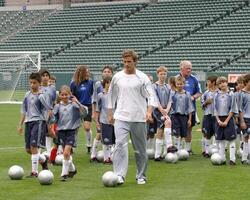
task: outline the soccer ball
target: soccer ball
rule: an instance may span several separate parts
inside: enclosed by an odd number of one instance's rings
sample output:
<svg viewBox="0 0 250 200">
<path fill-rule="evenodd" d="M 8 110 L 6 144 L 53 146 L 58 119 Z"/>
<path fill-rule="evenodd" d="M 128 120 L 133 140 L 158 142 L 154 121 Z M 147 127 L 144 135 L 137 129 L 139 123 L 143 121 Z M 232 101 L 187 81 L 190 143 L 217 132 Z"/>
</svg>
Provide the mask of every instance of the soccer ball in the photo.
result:
<svg viewBox="0 0 250 200">
<path fill-rule="evenodd" d="M 52 172 L 48 170 L 42 170 L 38 175 L 38 179 L 41 185 L 49 185 L 53 183 L 54 176 Z"/>
<path fill-rule="evenodd" d="M 218 153 L 214 153 L 211 157 L 210 159 L 213 165 L 221 165 L 223 161 L 221 155 Z"/>
<path fill-rule="evenodd" d="M 64 158 L 63 154 L 58 154 L 55 159 L 55 164 L 58 165 L 62 165 L 63 160 Z"/>
<path fill-rule="evenodd" d="M 176 153 L 167 153 L 166 158 L 165 156 L 165 161 L 168 163 L 176 163 L 178 161 L 178 157 Z"/>
<path fill-rule="evenodd" d="M 8 176 L 9 174 L 10 179 L 15 180 L 21 180 L 23 178 L 24 172 L 23 168 L 17 165 L 13 165 L 13 166 L 9 168 L 8 172 Z"/>
<path fill-rule="evenodd" d="M 243 151 L 240 147 L 237 151 L 237 156 L 240 158 L 242 158 Z"/>
<path fill-rule="evenodd" d="M 179 150 L 177 151 L 178 159 L 181 160 L 187 160 L 189 157 L 189 153 L 184 149 Z"/>
<path fill-rule="evenodd" d="M 149 159 L 154 159 L 154 155 L 155 155 L 154 149 L 147 149 L 147 154 Z"/>
<path fill-rule="evenodd" d="M 218 148 L 214 145 L 211 145 L 209 148 L 209 154 L 210 156 L 214 154 L 214 153 L 218 153 L 219 152 Z"/>
<path fill-rule="evenodd" d="M 115 173 L 111 171 L 108 171 L 104 173 L 102 177 L 102 181 L 104 185 L 104 186 L 109 187 L 115 187 L 117 185 L 118 181 L 118 177 Z"/>
<path fill-rule="evenodd" d="M 104 158 L 104 154 L 102 150 L 101 150 L 97 152 L 97 159 L 99 162 L 103 162 Z"/>
</svg>

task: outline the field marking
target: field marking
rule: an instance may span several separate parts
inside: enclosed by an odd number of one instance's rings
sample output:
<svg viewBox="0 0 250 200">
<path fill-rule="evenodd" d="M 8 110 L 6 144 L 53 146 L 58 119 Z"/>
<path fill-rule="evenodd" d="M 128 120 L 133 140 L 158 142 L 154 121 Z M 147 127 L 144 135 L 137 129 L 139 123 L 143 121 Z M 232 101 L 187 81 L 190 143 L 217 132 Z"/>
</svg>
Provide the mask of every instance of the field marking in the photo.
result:
<svg viewBox="0 0 250 200">
<path fill-rule="evenodd" d="M 26 148 L 23 146 L 21 147 L 0 147 L 0 151 L 3 150 L 11 150 L 22 149 Z"/>
</svg>

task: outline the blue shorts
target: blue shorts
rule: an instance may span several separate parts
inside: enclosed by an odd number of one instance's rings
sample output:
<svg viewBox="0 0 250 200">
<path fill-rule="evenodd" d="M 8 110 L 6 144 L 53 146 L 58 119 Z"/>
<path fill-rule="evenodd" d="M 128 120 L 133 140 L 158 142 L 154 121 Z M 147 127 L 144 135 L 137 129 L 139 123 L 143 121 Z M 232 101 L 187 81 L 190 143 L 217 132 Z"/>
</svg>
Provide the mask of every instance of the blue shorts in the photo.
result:
<svg viewBox="0 0 250 200">
<path fill-rule="evenodd" d="M 192 112 L 191 125 L 192 127 L 196 125 L 196 111 Z"/>
<path fill-rule="evenodd" d="M 110 124 L 107 124 L 101 123 L 101 129 L 102 139 L 102 143 L 106 145 L 110 145 L 115 144 L 115 139 L 114 126 Z"/>
<path fill-rule="evenodd" d="M 204 115 L 202 123 L 202 132 L 206 138 L 207 137 L 209 140 L 215 133 L 215 129 L 216 117 L 211 115 L 211 114 L 209 115 Z"/>
<path fill-rule="evenodd" d="M 25 123 L 25 147 L 26 149 L 30 149 L 32 147 L 44 148 L 45 146 L 45 139 L 46 135 L 45 130 L 47 127 L 47 125 L 45 121 L 31 121 L 33 122 L 29 122 Z"/>
<path fill-rule="evenodd" d="M 226 127 L 220 127 L 217 121 L 216 120 L 215 135 L 216 140 L 224 140 L 231 141 L 235 139 L 236 139 L 236 134 L 235 123 L 233 118 L 231 118 L 228 123 Z M 224 122 L 226 120 L 227 116 L 221 116 L 223 117 L 219 117 L 220 121 Z"/>
<path fill-rule="evenodd" d="M 154 109 L 153 113 L 153 117 L 156 121 L 156 124 L 157 128 L 164 128 L 164 120 L 162 118 L 163 116 L 161 112 L 156 108 L 157 109 Z"/>
<path fill-rule="evenodd" d="M 247 136 L 250 135 L 250 118 L 244 118 L 244 120 L 246 124 L 247 128 L 243 130 L 242 131 L 245 138 Z"/>
<path fill-rule="evenodd" d="M 76 147 L 76 135 L 77 129 L 73 129 L 75 130 L 59 130 L 58 133 L 58 139 L 60 144 L 64 147 L 67 145 L 74 147 Z"/>
<path fill-rule="evenodd" d="M 183 138 L 187 136 L 188 132 L 188 115 L 174 114 L 171 115 L 172 127 L 172 132 L 174 136 Z"/>
<path fill-rule="evenodd" d="M 82 119 L 85 121 L 92 122 L 92 104 L 90 105 L 83 105 L 86 106 L 88 109 L 88 114 Z"/>
</svg>

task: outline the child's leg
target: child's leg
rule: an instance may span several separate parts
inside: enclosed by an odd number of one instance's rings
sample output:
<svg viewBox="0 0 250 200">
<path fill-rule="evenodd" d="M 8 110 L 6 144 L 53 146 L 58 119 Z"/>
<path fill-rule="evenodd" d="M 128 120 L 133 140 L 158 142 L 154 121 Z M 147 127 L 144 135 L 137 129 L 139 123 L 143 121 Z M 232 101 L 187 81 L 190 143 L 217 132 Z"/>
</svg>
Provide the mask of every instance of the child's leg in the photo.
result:
<svg viewBox="0 0 250 200">
<path fill-rule="evenodd" d="M 209 153 L 209 148 L 211 144 L 211 138 L 206 137 L 204 138 L 205 150 L 205 154 L 208 155 Z"/>
<path fill-rule="evenodd" d="M 223 162 L 226 161 L 225 150 L 225 140 L 220 140 L 219 143 L 219 153 L 222 158 Z"/>
<path fill-rule="evenodd" d="M 38 149 L 39 148 L 31 146 L 30 151 L 31 149 L 31 157 L 32 173 L 34 174 L 38 174 L 39 157 Z"/>
<path fill-rule="evenodd" d="M 164 131 L 165 139 L 166 149 L 172 146 L 173 146 L 171 131 L 171 121 L 169 117 L 167 119 L 166 117 L 165 124 L 164 122 L 165 126 Z"/>
<path fill-rule="evenodd" d="M 67 144 L 64 148 L 63 154 L 64 156 L 62 167 L 62 171 L 61 175 L 62 177 L 64 176 L 68 176 L 69 173 L 70 159 L 71 152 L 72 146 L 68 145 Z"/>
<path fill-rule="evenodd" d="M 91 155 L 91 159 L 93 159 L 97 157 L 97 154 L 98 148 L 101 143 L 101 134 L 102 133 L 98 132 L 97 131 L 96 136 L 93 143 Z"/>
<path fill-rule="evenodd" d="M 230 161 L 231 161 L 235 162 L 236 160 L 236 155 L 235 157 L 236 153 L 236 147 L 235 140 L 229 142 L 229 146 L 230 150 L 229 148 L 230 156 Z"/>
<path fill-rule="evenodd" d="M 155 148 L 155 159 L 156 159 L 160 158 L 162 153 L 163 139 L 163 129 L 158 128 L 157 131 L 156 137 Z"/>
<path fill-rule="evenodd" d="M 103 144 L 103 148 L 104 158 L 104 163 L 107 162 L 111 161 L 110 160 L 111 151 L 110 150 L 110 145 Z"/>
<path fill-rule="evenodd" d="M 242 161 L 247 161 L 248 160 L 249 148 L 249 140 L 248 142 L 249 136 L 245 136 L 247 137 L 244 137 L 243 150 L 242 157 Z"/>
</svg>

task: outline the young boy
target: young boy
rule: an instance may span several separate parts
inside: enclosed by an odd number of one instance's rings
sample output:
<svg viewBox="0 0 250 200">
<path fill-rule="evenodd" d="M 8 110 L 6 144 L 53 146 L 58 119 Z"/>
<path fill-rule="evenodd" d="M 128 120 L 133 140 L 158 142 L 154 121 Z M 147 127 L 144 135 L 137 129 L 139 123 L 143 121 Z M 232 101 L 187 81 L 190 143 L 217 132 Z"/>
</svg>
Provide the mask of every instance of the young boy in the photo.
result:
<svg viewBox="0 0 250 200">
<path fill-rule="evenodd" d="M 248 157 L 250 149 L 250 143 L 249 139 L 250 129 L 250 73 L 249 73 L 245 75 L 243 80 L 244 80 L 245 87 L 241 90 L 240 97 L 239 110 L 240 126 L 242 130 L 244 139 L 243 147 L 242 164 L 249 164 Z"/>
<path fill-rule="evenodd" d="M 230 92 L 228 88 L 228 82 L 226 78 L 224 77 L 219 77 L 216 82 L 219 89 L 219 91 L 215 94 L 214 101 L 214 114 L 216 118 L 216 122 L 215 135 L 217 141 L 218 139 L 219 147 L 219 152 L 223 160 L 223 164 L 226 164 L 225 147 L 225 141 L 229 141 L 230 151 L 230 160 L 229 164 L 232 165 L 236 165 L 235 160 L 236 160 L 235 156 L 236 150 L 235 142 L 236 136 L 235 124 L 234 122 L 233 115 L 238 113 L 237 105 L 236 103 L 236 99 L 233 92 Z"/>
<path fill-rule="evenodd" d="M 107 119 L 108 113 L 108 95 L 107 95 L 109 87 L 111 80 L 103 80 L 102 84 L 104 89 L 104 91 L 98 94 L 96 110 L 97 114 L 97 118 L 98 118 L 101 124 L 100 125 L 102 136 L 101 135 L 103 145 L 104 161 L 103 159 L 104 164 L 110 164 L 112 163 L 111 158 L 111 148 L 115 143 L 115 137 L 114 130 L 114 126 L 108 122 L 108 117 Z"/>
<path fill-rule="evenodd" d="M 103 82 L 107 80 L 108 81 L 112 80 L 113 70 L 110 66 L 106 65 L 108 66 L 104 66 L 102 70 L 102 79 L 101 81 L 97 81 L 94 85 L 93 98 L 93 108 L 94 118 L 96 122 L 96 136 L 93 142 L 92 150 L 90 158 L 90 162 L 97 161 L 97 153 L 98 147 L 101 143 L 101 134 L 99 118 L 98 118 L 99 116 L 96 110 L 97 106 L 98 96 L 99 94 L 103 93 L 104 88 L 103 87 Z"/>
<path fill-rule="evenodd" d="M 167 150 L 171 148 L 172 148 L 173 144 L 172 145 L 171 129 L 171 125 L 165 126 L 164 122 L 166 117 L 168 116 L 171 106 L 170 96 L 171 90 L 170 85 L 166 84 L 167 72 L 167 68 L 163 66 L 160 66 L 157 70 L 157 74 L 158 80 L 154 85 L 155 92 L 159 103 L 158 104 L 158 108 L 154 109 L 153 114 L 157 121 L 157 130 L 155 148 L 155 161 L 161 161 L 162 159 L 161 152 L 162 154 L 163 138 L 163 134 L 165 137 L 165 142 L 164 153 L 166 154 Z"/>
<path fill-rule="evenodd" d="M 21 109 L 21 117 L 18 130 L 21 135 L 23 131 L 23 125 L 25 122 L 25 145 L 27 153 L 31 154 L 31 159 L 32 169 L 31 173 L 29 177 L 37 177 L 38 173 L 39 153 L 39 148 L 45 145 L 45 130 L 47 125 L 45 121 L 44 113 L 50 113 L 50 108 L 46 102 L 45 95 L 40 93 L 39 89 L 41 81 L 41 77 L 39 73 L 32 73 L 29 77 L 30 91 L 26 93 Z M 46 159 L 42 164 L 43 169 L 48 169 Z"/>
<path fill-rule="evenodd" d="M 207 89 L 204 93 L 201 98 L 201 103 L 203 111 L 204 109 L 204 114 L 202 124 L 202 130 L 203 136 L 204 146 L 202 145 L 202 151 L 203 156 L 207 158 L 210 157 L 208 150 L 209 152 L 210 141 L 211 137 L 215 134 L 215 125 L 216 119 L 214 115 L 214 104 L 213 100 L 214 96 L 218 90 L 216 86 L 216 84 L 217 76 L 213 75 L 207 78 L 207 82 L 206 83 L 207 85 Z"/>
<path fill-rule="evenodd" d="M 41 68 L 39 72 L 41 76 L 41 81 L 40 92 L 44 94 L 46 98 L 47 103 L 50 107 L 54 108 L 53 107 L 55 103 L 56 97 L 56 90 L 54 86 L 53 85 L 49 85 L 50 76 L 51 76 L 48 70 L 44 68 L 42 70 Z M 52 143 L 54 135 L 52 134 L 54 133 L 51 126 L 49 124 L 48 126 L 46 136 L 46 150 L 48 155 L 50 156 L 51 151 L 52 147 Z M 48 121 L 48 117 L 47 115 L 45 120 Z"/>
<path fill-rule="evenodd" d="M 176 90 L 171 96 L 172 107 L 171 114 L 172 128 L 173 134 L 175 137 L 175 145 L 179 151 L 180 147 L 181 141 L 182 138 L 186 138 L 188 133 L 188 128 L 191 127 L 191 121 L 192 113 L 194 110 L 190 94 L 184 90 L 185 82 L 185 78 L 181 76 L 177 76 L 175 82 Z M 186 149 L 188 152 L 188 150 L 186 145 Z"/>
</svg>

